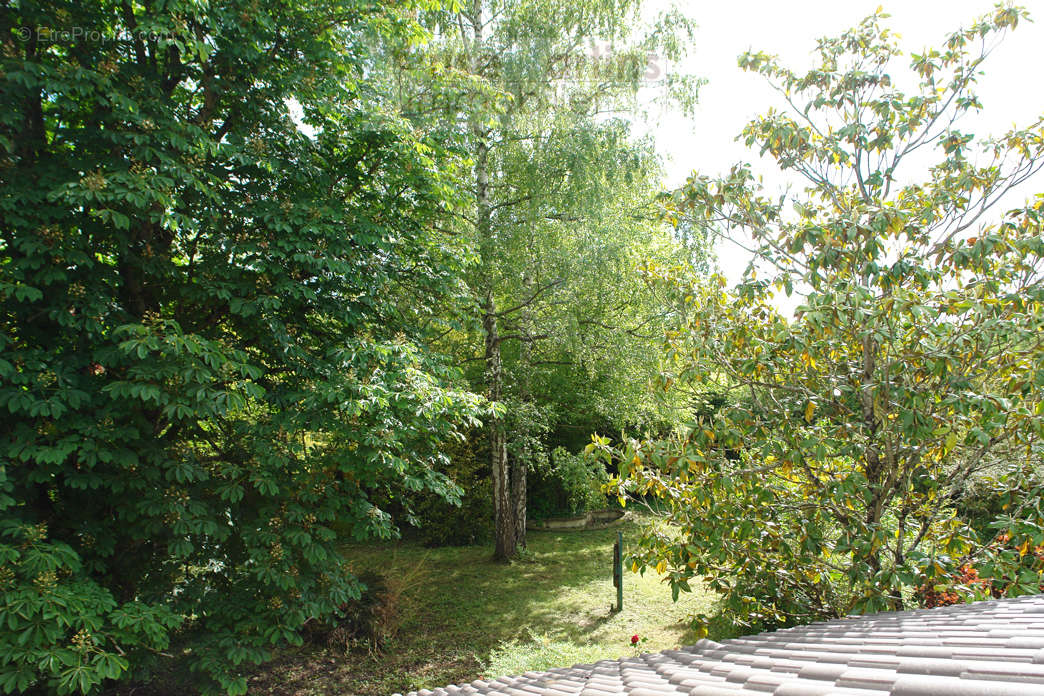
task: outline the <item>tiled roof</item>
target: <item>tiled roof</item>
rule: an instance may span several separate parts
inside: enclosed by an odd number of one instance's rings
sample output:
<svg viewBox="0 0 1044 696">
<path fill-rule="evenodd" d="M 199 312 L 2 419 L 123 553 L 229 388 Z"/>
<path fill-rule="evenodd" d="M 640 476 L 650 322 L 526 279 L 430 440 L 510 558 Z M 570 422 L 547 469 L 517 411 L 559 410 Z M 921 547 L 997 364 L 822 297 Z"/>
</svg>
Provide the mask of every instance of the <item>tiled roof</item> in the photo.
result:
<svg viewBox="0 0 1044 696">
<path fill-rule="evenodd" d="M 739 696 L 751 694 L 788 696 L 1044 696 L 1044 594 L 1011 599 L 996 600 L 924 610 L 894 612 L 852 617 L 717 642 L 706 640 L 682 649 L 490 680 L 410 693 L 414 696 Z"/>
</svg>

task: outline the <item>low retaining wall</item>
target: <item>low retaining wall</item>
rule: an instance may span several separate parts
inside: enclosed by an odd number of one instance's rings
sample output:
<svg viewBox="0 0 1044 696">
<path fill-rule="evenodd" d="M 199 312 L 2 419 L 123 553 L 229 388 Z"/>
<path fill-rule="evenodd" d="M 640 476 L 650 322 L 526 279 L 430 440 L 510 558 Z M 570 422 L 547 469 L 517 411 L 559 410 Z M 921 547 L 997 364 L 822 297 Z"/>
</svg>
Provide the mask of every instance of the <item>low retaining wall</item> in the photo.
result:
<svg viewBox="0 0 1044 696">
<path fill-rule="evenodd" d="M 590 511 L 584 515 L 572 517 L 552 518 L 541 520 L 527 520 L 527 529 L 534 530 L 547 530 L 554 531 L 600 529 L 612 526 L 621 521 L 625 514 L 623 510 L 607 509 Z"/>
</svg>

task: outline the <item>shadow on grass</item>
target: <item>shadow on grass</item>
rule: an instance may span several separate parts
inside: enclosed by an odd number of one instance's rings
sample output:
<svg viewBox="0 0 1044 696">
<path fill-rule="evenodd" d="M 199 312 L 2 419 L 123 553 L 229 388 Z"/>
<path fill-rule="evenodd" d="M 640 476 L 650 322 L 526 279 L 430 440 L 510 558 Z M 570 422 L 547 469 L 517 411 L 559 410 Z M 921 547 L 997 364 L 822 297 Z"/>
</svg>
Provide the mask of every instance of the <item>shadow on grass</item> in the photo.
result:
<svg viewBox="0 0 1044 696">
<path fill-rule="evenodd" d="M 397 600 L 400 623 L 396 636 L 379 655 L 352 652 L 346 656 L 321 647 L 287 652 L 252 677 L 249 692 L 274 696 L 307 696 L 330 693 L 381 695 L 474 680 L 483 670 L 483 663 L 494 649 L 514 641 L 527 645 L 536 636 L 580 646 L 590 644 L 609 650 L 619 642 L 620 656 L 627 652 L 627 639 L 641 625 L 663 620 L 657 627 L 667 629 L 684 643 L 696 642 L 695 635 L 684 621 L 676 624 L 665 614 L 664 597 L 669 601 L 669 591 L 646 581 L 640 589 L 634 575 L 625 572 L 625 613 L 610 613 L 617 594 L 612 583 L 612 547 L 619 530 L 627 540 L 638 537 L 638 525 L 628 521 L 617 528 L 568 532 L 530 531 L 527 551 L 510 564 L 493 562 L 489 546 L 427 549 L 411 542 L 345 546 L 355 571 L 376 570 L 385 576 Z"/>
<path fill-rule="evenodd" d="M 508 564 L 492 562 L 488 548 L 437 549 L 426 555 L 422 574 L 438 580 L 430 583 L 421 583 L 406 592 L 409 616 L 402 625 L 403 633 L 422 634 L 436 629 L 441 640 L 456 636 L 477 651 L 487 651 L 501 642 L 522 637 L 523 627 L 576 640 L 605 623 L 610 617 L 609 610 L 616 595 L 611 582 L 612 545 L 616 535 L 616 530 L 570 532 L 530 532 L 528 549 L 520 559 Z M 604 593 L 604 610 L 591 611 L 591 590 Z M 393 566 L 388 570 L 393 574 L 400 569 Z"/>
<path fill-rule="evenodd" d="M 356 569 L 377 568 L 395 584 L 395 577 L 410 578 L 402 590 L 400 612 L 402 620 L 396 639 L 386 647 L 385 655 L 361 661 L 350 655 L 348 659 L 353 677 L 341 686 L 359 694 L 400 692 L 426 684 L 434 685 L 473 680 L 482 670 L 481 662 L 494 648 L 512 640 L 527 641 L 533 633 L 554 635 L 557 639 L 580 643 L 611 620 L 610 607 L 616 596 L 611 580 L 612 547 L 618 529 L 566 532 L 533 531 L 528 534 L 528 549 L 512 563 L 493 562 L 490 547 L 424 549 L 409 543 L 347 547 Z M 625 535 L 635 535 L 634 525 L 622 525 Z M 592 594 L 604 596 L 604 603 L 591 600 Z M 282 689 L 271 693 L 309 693 Z"/>
</svg>

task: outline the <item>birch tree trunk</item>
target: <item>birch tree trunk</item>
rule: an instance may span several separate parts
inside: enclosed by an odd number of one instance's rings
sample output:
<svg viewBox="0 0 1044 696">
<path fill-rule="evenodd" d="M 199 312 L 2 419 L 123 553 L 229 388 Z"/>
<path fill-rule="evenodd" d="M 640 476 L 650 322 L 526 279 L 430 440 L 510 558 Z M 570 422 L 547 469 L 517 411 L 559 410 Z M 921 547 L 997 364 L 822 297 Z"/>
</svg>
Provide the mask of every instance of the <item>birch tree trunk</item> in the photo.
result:
<svg viewBox="0 0 1044 696">
<path fill-rule="evenodd" d="M 482 298 L 482 321 L 485 343 L 485 362 L 484 379 L 487 398 L 495 406 L 502 402 L 504 379 L 496 302 L 494 293 L 497 252 L 493 231 L 492 210 L 489 188 L 489 144 L 490 134 L 488 126 L 473 121 L 472 134 L 474 141 L 475 163 L 476 228 L 478 233 L 481 269 L 479 293 Z M 496 412 L 489 417 L 488 429 L 489 459 L 493 488 L 495 535 L 494 559 L 504 561 L 512 558 L 517 554 L 518 535 L 517 512 L 517 483 L 511 472 L 508 459 L 504 423 Z M 471 57 L 476 73 L 481 56 L 483 17 L 481 0 L 473 0 L 470 20 L 473 30 L 473 48 Z M 525 483 L 523 477 L 521 507 L 524 520 L 525 506 Z M 522 532 L 524 544 L 524 521 Z"/>
<path fill-rule="evenodd" d="M 468 71 L 477 80 L 434 104 L 434 111 L 449 108 L 447 122 L 467 124 L 461 135 L 467 138 L 472 170 L 473 221 L 467 214 L 461 218 L 473 225 L 478 264 L 469 282 L 484 348 L 482 376 L 469 375 L 497 410 L 486 422 L 494 506 L 496 559 L 508 560 L 526 545 L 527 470 L 533 458 L 529 453 L 510 454 L 517 442 L 529 447 L 538 437 L 504 416 L 504 405 L 539 401 L 527 379 L 543 365 L 572 363 L 574 350 L 561 344 L 561 337 L 581 330 L 570 310 L 575 291 L 601 292 L 581 281 L 591 269 L 605 265 L 605 245 L 585 241 L 616 232 L 604 219 L 609 209 L 630 229 L 639 198 L 629 192 L 636 181 L 653 182 L 652 160 L 619 139 L 615 126 L 603 128 L 600 104 L 628 105 L 643 84 L 639 69 L 608 82 L 589 83 L 573 75 L 572 57 L 579 56 L 585 43 L 608 28 L 621 40 L 621 63 L 646 60 L 649 44 L 626 28 L 626 18 L 638 16 L 638 3 L 603 4 L 593 0 L 560 0 L 531 7 L 471 0 L 432 22 L 447 51 L 438 61 L 466 54 Z M 606 186 L 605 160 L 634 162 L 633 171 L 615 173 L 621 190 Z M 568 256 L 587 253 L 598 263 L 574 263 Z M 537 350 L 540 341 L 553 346 L 552 360 Z M 587 234 L 574 234 L 568 225 L 585 227 Z M 607 329 L 606 324 L 592 319 L 589 325 Z M 468 360 L 476 357 L 470 344 Z M 419 90 L 427 97 L 427 82 Z"/>
<path fill-rule="evenodd" d="M 488 426 L 489 455 L 493 486 L 495 533 L 495 560 L 509 560 L 517 553 L 517 530 L 516 507 L 513 503 L 515 491 L 515 484 L 509 467 L 504 426 L 500 417 L 495 414 L 490 416 Z M 499 337 L 495 307 L 491 294 L 487 294 L 483 315 L 483 327 L 485 335 L 485 374 L 487 398 L 495 405 L 502 400 L 503 376 Z M 525 510 L 523 477 L 523 500 L 522 505 L 523 515 Z"/>
</svg>

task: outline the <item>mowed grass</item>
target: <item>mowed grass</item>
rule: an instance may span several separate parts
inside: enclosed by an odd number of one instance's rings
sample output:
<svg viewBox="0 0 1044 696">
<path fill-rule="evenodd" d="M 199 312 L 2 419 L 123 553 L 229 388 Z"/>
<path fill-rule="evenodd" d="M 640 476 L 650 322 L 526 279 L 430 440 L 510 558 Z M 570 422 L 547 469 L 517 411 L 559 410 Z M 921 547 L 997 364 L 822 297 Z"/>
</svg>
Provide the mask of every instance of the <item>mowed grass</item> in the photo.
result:
<svg viewBox="0 0 1044 696">
<path fill-rule="evenodd" d="M 638 522 L 626 521 L 621 526 L 603 530 L 564 532 L 529 532 L 527 552 L 511 564 L 493 563 L 490 546 L 428 549 L 409 542 L 348 547 L 356 570 L 375 569 L 391 579 L 391 588 L 398 591 L 399 627 L 395 638 L 377 655 L 360 649 L 347 653 L 312 646 L 289 652 L 250 679 L 250 693 L 307 696 L 322 694 L 383 695 L 553 667 L 629 655 L 632 634 L 645 638 L 642 651 L 656 651 L 696 641 L 687 619 L 695 612 L 711 612 L 714 594 L 698 589 L 673 603 L 669 589 L 653 571 L 640 576 L 624 568 L 624 611 L 610 612 L 617 596 L 611 574 L 612 548 L 618 531 L 623 531 L 625 547 L 638 538 Z"/>
</svg>

